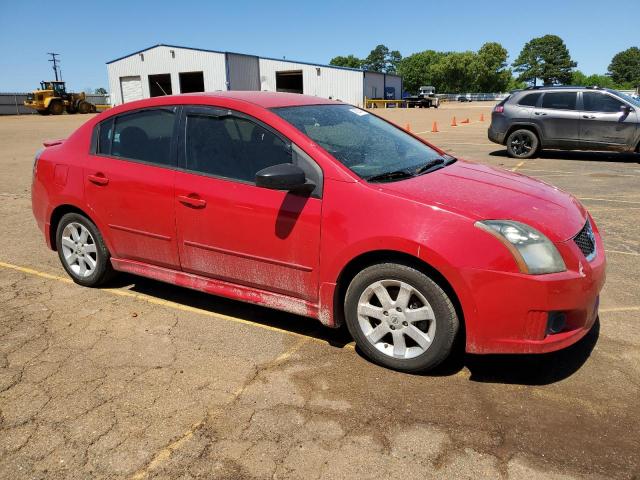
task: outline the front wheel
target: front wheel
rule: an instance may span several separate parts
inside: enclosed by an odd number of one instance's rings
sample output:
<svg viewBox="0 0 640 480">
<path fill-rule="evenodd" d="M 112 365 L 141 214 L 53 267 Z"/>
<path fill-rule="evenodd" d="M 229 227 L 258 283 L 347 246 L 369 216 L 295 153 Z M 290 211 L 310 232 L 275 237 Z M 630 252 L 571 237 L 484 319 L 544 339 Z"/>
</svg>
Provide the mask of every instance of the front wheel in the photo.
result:
<svg viewBox="0 0 640 480">
<path fill-rule="evenodd" d="M 355 276 L 347 290 L 345 298 L 345 317 L 348 328 L 357 345 L 366 356 L 376 363 L 394 369 L 407 372 L 419 372 L 434 368 L 449 356 L 459 328 L 459 322 L 453 303 L 441 287 L 425 274 L 411 267 L 399 264 L 386 263 L 368 267 Z"/>
<path fill-rule="evenodd" d="M 81 285 L 91 287 L 97 286 L 111 278 L 114 273 L 110 261 L 110 254 L 97 227 L 86 217 L 77 213 L 68 213 L 63 216 L 58 225 L 56 232 L 56 244 L 60 261 L 67 272 L 75 282 Z"/>
<path fill-rule="evenodd" d="M 508 155 L 513 158 L 525 159 L 533 157 L 537 152 L 539 148 L 539 140 L 536 134 L 530 130 L 520 129 L 511 133 L 507 139 L 506 143 Z"/>
</svg>

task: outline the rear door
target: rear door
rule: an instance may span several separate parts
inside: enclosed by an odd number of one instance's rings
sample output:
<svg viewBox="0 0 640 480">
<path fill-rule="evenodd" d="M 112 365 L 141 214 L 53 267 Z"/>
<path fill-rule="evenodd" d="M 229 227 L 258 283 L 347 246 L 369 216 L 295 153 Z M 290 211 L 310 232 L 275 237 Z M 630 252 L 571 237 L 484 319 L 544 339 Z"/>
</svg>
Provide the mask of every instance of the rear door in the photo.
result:
<svg viewBox="0 0 640 480">
<path fill-rule="evenodd" d="M 318 166 L 300 150 L 267 126 L 250 117 L 208 107 L 189 107 L 185 112 L 181 129 L 180 151 L 182 171 L 176 173 L 175 205 L 179 248 L 182 270 L 226 281 L 313 301 L 317 300 L 321 206 L 321 172 Z M 311 197 L 257 187 L 254 182 L 256 172 L 270 165 L 293 162 L 300 165 L 318 186 Z"/>
<path fill-rule="evenodd" d="M 545 92 L 538 107 L 534 108 L 531 118 L 539 127 L 543 134 L 543 146 L 575 147 L 579 145 L 580 135 L 580 113 L 577 108 L 577 92 L 563 91 L 558 92 Z"/>
<path fill-rule="evenodd" d="M 637 111 L 633 110 L 627 115 L 620 110 L 626 103 L 605 92 L 590 91 L 582 93 L 582 102 L 581 139 L 584 144 L 593 148 L 620 149 L 631 145 L 633 140 L 636 136 L 638 125 Z"/>
<path fill-rule="evenodd" d="M 171 268 L 179 268 L 175 230 L 175 222 L 173 193 L 176 163 L 174 133 L 177 123 L 178 107 L 166 107 L 140 110 L 110 118 L 99 124 L 95 143 L 85 168 L 85 197 L 93 215 L 100 221 L 111 244 L 112 254 L 115 258 L 129 259 Z"/>
</svg>

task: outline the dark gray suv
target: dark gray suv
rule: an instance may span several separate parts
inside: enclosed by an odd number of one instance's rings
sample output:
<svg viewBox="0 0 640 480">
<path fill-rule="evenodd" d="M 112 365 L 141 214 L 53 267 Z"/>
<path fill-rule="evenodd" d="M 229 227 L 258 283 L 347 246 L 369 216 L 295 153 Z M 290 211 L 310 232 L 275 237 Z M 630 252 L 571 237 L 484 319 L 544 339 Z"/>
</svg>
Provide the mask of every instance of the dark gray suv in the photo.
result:
<svg viewBox="0 0 640 480">
<path fill-rule="evenodd" d="M 593 87 L 535 87 L 514 92 L 494 108 L 488 134 L 489 140 L 507 146 L 508 155 L 517 158 L 531 158 L 543 148 L 570 150 L 599 150 L 629 152 L 638 152 L 640 147 L 640 101 L 618 91 Z"/>
</svg>

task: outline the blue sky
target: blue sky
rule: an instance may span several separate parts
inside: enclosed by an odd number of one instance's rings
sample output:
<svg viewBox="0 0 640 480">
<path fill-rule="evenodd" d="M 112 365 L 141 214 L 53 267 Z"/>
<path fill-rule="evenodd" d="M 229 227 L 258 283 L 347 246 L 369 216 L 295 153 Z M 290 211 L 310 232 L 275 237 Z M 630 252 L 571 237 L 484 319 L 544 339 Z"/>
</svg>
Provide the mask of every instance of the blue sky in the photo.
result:
<svg viewBox="0 0 640 480">
<path fill-rule="evenodd" d="M 164 1 L 107 0 L 103 2 L 2 0 L 0 10 L 0 91 L 27 91 L 36 86 L 40 80 L 53 78 L 46 52 L 54 51 L 61 54 L 63 76 L 72 89 L 108 87 L 105 62 L 158 43 L 231 51 L 323 63 L 328 63 L 333 56 L 352 53 L 364 57 L 374 46 L 381 43 L 406 55 L 423 50 L 476 50 L 486 41 L 498 41 L 506 47 L 513 61 L 525 43 L 533 37 L 553 33 L 564 39 L 579 69 L 588 74 L 605 72 L 612 56 L 617 52 L 640 43 L 638 24 L 638 0 L 619 0 L 611 8 L 607 2 L 587 0 L 522 2 L 514 1 L 428 1 L 402 3 L 389 0 L 349 1 L 324 0 L 311 2 L 282 0 L 256 1 Z M 55 22 L 47 13 L 54 4 L 60 13 L 60 22 Z"/>
</svg>

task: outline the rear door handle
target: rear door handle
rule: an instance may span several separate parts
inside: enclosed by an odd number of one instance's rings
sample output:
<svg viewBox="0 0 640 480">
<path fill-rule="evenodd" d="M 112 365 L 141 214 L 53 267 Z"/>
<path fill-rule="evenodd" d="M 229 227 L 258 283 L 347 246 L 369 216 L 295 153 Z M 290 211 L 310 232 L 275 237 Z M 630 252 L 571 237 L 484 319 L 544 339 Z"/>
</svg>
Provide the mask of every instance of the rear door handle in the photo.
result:
<svg viewBox="0 0 640 480">
<path fill-rule="evenodd" d="M 180 202 L 190 207 L 195 208 L 204 208 L 206 205 L 206 200 L 199 198 L 196 193 L 192 193 L 188 195 L 180 195 L 177 197 Z"/>
<path fill-rule="evenodd" d="M 595 116 L 587 115 L 583 115 L 583 118 L 586 119 L 594 119 L 597 117 Z"/>
<path fill-rule="evenodd" d="M 98 172 L 99 173 L 88 175 L 88 180 L 93 183 L 97 185 L 104 186 L 108 184 L 109 183 L 109 179 L 103 174 Z"/>
<path fill-rule="evenodd" d="M 535 115 L 544 116 L 548 115 L 547 114 L 543 112 L 534 112 Z"/>
</svg>

